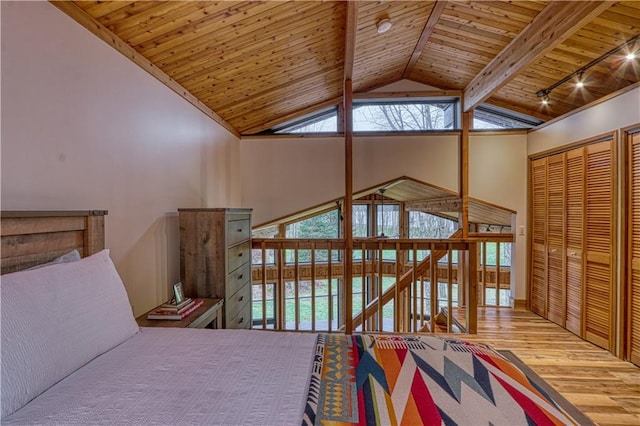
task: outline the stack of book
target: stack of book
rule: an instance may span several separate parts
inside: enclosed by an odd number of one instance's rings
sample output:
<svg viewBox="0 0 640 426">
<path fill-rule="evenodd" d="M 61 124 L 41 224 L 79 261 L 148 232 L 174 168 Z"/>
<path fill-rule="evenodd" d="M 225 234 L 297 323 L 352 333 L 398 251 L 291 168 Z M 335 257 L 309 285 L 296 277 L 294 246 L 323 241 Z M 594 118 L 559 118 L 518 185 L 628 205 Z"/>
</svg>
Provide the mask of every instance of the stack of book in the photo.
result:
<svg viewBox="0 0 640 426">
<path fill-rule="evenodd" d="M 181 320 L 198 308 L 204 302 L 201 300 L 188 298 L 178 304 L 168 302 L 159 306 L 147 314 L 147 319 L 174 320 Z"/>
</svg>

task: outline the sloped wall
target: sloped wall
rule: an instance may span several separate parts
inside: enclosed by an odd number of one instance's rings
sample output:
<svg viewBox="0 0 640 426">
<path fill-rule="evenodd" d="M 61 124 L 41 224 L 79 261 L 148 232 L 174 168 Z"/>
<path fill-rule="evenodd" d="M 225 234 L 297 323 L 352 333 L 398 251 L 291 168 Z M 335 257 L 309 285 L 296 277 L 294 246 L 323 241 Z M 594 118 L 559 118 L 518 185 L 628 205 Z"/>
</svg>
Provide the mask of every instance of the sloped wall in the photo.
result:
<svg viewBox="0 0 640 426">
<path fill-rule="evenodd" d="M 4 210 L 23 210 L 106 209 L 106 244 L 126 285 L 136 316 L 167 299 L 170 284 L 179 279 L 179 255 L 177 213 L 179 207 L 240 206 L 239 180 L 228 176 L 237 172 L 239 159 L 239 144 L 236 138 L 148 74 L 47 2 L 1 2 L 2 58 L 2 165 L 1 202 Z"/>
</svg>

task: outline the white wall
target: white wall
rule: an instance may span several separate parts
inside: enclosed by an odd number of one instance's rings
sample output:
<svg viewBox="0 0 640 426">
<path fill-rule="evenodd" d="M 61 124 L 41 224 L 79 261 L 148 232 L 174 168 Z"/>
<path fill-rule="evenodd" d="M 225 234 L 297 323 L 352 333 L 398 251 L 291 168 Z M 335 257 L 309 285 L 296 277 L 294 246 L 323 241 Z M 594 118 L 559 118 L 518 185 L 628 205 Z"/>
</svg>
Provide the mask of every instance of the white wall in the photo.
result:
<svg viewBox="0 0 640 426">
<path fill-rule="evenodd" d="M 123 279 L 137 316 L 167 298 L 170 284 L 179 279 L 179 253 L 177 211 L 179 207 L 239 206 L 239 179 L 228 177 L 238 169 L 239 149 L 237 138 L 47 2 L 1 2 L 2 57 L 1 202 L 4 210 L 33 209 L 106 209 L 106 244 Z"/>
<path fill-rule="evenodd" d="M 528 139 L 528 153 L 532 154 L 568 144 L 632 125 L 640 123 L 640 87 L 637 88 L 554 123 L 530 133 Z"/>
<path fill-rule="evenodd" d="M 242 174 L 242 205 L 254 208 L 253 224 L 260 224 L 306 209 L 342 196 L 345 184 L 344 137 L 304 138 L 250 138 L 241 140 Z M 457 166 L 458 139 L 456 135 L 447 136 L 403 136 L 353 137 L 353 191 L 361 190 L 401 176 L 407 176 L 457 191 Z"/>
<path fill-rule="evenodd" d="M 243 187 L 242 204 L 254 208 L 254 223 L 259 224 L 303 210 L 341 196 L 344 192 L 344 137 L 306 138 L 246 139 L 241 140 Z M 454 135 L 354 137 L 353 188 L 357 191 L 403 176 L 408 176 L 453 191 L 458 191 L 458 136 Z M 495 135 L 472 135 L 470 139 L 470 196 L 517 211 L 517 225 L 526 225 L 527 135 Z M 514 280 L 512 296 L 524 300 L 526 292 L 526 237 L 517 235 L 514 255 Z"/>
<path fill-rule="evenodd" d="M 469 148 L 470 152 L 469 175 L 469 196 L 517 211 L 515 221 L 515 243 L 512 247 L 512 298 L 518 300 L 526 300 L 526 258 L 527 254 L 526 235 L 520 233 L 520 227 L 526 227 L 527 221 L 527 135 L 485 135 L 471 134 Z"/>
</svg>

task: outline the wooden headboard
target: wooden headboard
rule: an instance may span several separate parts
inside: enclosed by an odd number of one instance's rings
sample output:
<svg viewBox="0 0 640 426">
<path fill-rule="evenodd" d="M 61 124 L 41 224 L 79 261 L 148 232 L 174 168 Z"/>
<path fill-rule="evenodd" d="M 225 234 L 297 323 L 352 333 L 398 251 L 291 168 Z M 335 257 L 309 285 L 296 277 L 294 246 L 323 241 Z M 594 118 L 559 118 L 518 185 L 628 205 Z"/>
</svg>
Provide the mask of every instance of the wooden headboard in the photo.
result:
<svg viewBox="0 0 640 426">
<path fill-rule="evenodd" d="M 1 265 L 1 274 L 19 271 L 39 264 L 46 263 L 77 248 L 82 258 L 104 249 L 104 216 L 109 212 L 102 210 L 93 210 L 89 211 L 0 211 Z"/>
</svg>

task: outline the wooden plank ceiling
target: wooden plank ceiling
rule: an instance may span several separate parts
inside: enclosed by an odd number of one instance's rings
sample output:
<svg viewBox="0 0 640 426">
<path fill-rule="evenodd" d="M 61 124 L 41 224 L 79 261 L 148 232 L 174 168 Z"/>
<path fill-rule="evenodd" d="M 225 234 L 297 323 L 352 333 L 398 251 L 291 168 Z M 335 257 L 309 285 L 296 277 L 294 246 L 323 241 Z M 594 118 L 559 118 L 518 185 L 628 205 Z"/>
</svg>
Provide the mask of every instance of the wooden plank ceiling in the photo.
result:
<svg viewBox="0 0 640 426">
<path fill-rule="evenodd" d="M 620 51 L 585 72 L 586 87 L 578 90 L 570 81 L 554 89 L 547 106 L 542 105 L 536 93 L 550 86 L 640 33 L 640 2 L 460 1 L 359 1 L 353 75 L 353 92 L 365 92 L 406 78 L 444 90 L 464 90 L 469 97 L 484 88 L 489 88 L 485 102 L 529 114 L 544 120 L 552 119 L 640 81 L 640 59 L 625 62 Z M 77 1 L 53 3 L 58 7 L 124 53 L 215 119 L 239 135 L 259 133 L 285 119 L 294 118 L 320 107 L 341 103 L 344 71 L 346 3 L 342 1 L 264 1 L 258 2 L 212 1 Z M 572 16 L 576 21 L 557 31 L 545 29 L 545 9 L 556 27 Z M 376 32 L 376 21 L 389 18 L 394 26 L 383 35 Z M 532 33 L 543 40 L 532 48 L 526 44 Z M 567 17 L 553 17 L 556 10 Z M 631 49 L 640 50 L 639 40 Z"/>
</svg>

